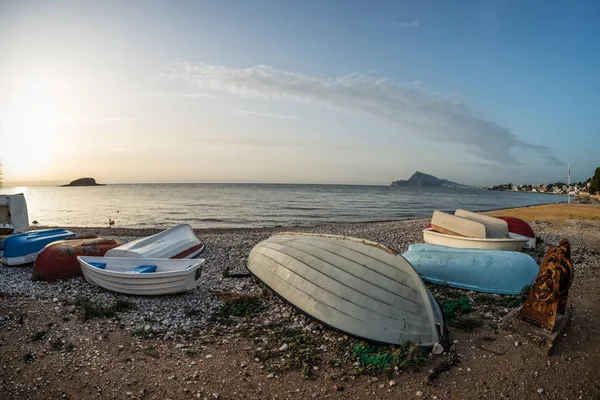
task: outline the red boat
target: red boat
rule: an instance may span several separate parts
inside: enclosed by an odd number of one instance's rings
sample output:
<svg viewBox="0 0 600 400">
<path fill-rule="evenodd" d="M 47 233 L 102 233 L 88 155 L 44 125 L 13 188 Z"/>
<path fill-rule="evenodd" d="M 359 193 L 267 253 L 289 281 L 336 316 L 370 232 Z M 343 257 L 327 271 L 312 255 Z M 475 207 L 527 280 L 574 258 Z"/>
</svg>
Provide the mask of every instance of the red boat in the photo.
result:
<svg viewBox="0 0 600 400">
<path fill-rule="evenodd" d="M 100 238 L 78 238 L 58 241 L 48 244 L 40 253 L 36 258 L 32 274 L 32 281 L 51 281 L 68 278 L 82 274 L 81 268 L 76 256 L 104 256 L 107 251 L 122 244 L 116 240 Z"/>
<path fill-rule="evenodd" d="M 515 217 L 505 216 L 498 216 L 497 218 L 503 219 L 507 222 L 508 226 L 509 232 L 514 233 L 531 238 L 535 238 L 536 237 L 534 232 L 530 226 L 527 222 L 521 219 Z"/>
</svg>

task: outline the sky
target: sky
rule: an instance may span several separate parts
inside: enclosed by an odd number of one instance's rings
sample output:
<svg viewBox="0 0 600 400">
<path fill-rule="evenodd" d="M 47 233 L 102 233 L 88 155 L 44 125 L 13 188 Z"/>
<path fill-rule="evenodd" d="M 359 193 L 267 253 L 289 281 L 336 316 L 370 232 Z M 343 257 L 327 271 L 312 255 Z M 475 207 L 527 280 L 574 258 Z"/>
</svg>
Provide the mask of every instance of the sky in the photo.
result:
<svg viewBox="0 0 600 400">
<path fill-rule="evenodd" d="M 407 179 L 417 170 L 462 183 L 483 186 L 505 183 L 546 183 L 566 180 L 569 162 L 572 181 L 586 180 L 600 163 L 600 3 L 596 1 L 457 1 L 232 1 L 0 1 L 0 158 L 5 182 L 67 181 L 88 175 L 103 183 L 169 182 L 245 182 L 387 184 L 396 179 Z"/>
</svg>

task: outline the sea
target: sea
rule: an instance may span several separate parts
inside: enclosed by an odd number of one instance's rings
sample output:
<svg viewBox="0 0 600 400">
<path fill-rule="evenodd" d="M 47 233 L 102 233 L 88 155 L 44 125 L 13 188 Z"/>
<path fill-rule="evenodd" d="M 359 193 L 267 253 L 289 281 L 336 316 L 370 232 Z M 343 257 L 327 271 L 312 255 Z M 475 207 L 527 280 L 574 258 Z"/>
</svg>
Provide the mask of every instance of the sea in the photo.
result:
<svg viewBox="0 0 600 400">
<path fill-rule="evenodd" d="M 458 208 L 480 211 L 567 201 L 566 196 L 519 192 L 488 191 L 483 189 L 433 188 L 413 188 L 386 186 L 289 184 L 115 184 L 95 187 L 64 187 L 44 186 L 1 188 L 0 194 L 24 193 L 27 201 L 30 223 L 36 221 L 41 226 L 78 227 L 96 227 L 109 226 L 109 219 L 114 221 L 114 227 L 147 228 L 151 227 L 162 228 L 185 223 L 197 228 L 220 228 L 290 226 L 315 225 L 336 222 L 357 222 L 398 220 L 431 216 L 434 210 L 453 211 Z"/>
</svg>

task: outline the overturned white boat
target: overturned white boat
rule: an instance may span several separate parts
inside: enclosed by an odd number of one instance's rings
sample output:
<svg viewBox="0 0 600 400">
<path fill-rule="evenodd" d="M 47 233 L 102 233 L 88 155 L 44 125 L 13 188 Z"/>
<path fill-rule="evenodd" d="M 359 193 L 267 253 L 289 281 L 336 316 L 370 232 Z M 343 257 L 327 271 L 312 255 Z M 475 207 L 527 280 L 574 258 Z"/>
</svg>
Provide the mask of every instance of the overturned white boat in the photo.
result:
<svg viewBox="0 0 600 400">
<path fill-rule="evenodd" d="M 87 281 L 91 283 L 115 292 L 137 295 L 166 295 L 194 290 L 201 275 L 201 266 L 205 263 L 204 259 L 189 260 L 185 259 L 149 259 L 77 256 L 81 269 Z"/>
<path fill-rule="evenodd" d="M 509 237 L 503 238 L 474 238 L 447 234 L 438 232 L 431 228 L 426 228 L 423 233 L 425 243 L 443 246 L 458 248 L 486 249 L 495 250 L 522 251 L 530 238 L 519 235 L 509 233 Z"/>
<path fill-rule="evenodd" d="M 18 233 L 29 227 L 28 213 L 27 206 L 24 194 L 16 194 L 12 195 L 0 195 L 0 235 Z"/>
<path fill-rule="evenodd" d="M 266 285 L 288 302 L 311 317 L 332 328 L 353 336 L 380 343 L 399 344 L 411 341 L 427 347 L 440 341 L 444 331 L 443 317 L 438 304 L 410 264 L 394 251 L 377 243 L 361 239 L 339 236 L 291 233 L 280 233 L 254 246 L 249 256 L 248 269 Z"/>
<path fill-rule="evenodd" d="M 204 245 L 195 235 L 191 226 L 186 224 L 181 224 L 154 235 L 135 240 L 122 245 L 108 251 L 105 256 L 110 257 L 152 258 L 160 258 L 185 259 L 196 258 L 204 249 Z"/>
</svg>

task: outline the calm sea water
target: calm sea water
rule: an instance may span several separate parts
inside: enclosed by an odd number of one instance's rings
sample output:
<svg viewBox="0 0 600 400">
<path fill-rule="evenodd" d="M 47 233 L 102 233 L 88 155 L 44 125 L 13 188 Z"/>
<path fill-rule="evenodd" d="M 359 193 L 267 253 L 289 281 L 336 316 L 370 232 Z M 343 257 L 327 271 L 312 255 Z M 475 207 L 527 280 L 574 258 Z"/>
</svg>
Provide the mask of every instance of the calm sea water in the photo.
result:
<svg viewBox="0 0 600 400">
<path fill-rule="evenodd" d="M 310 225 L 332 222 L 349 222 L 391 220 L 431 216 L 434 209 L 451 210 L 462 208 L 476 211 L 566 201 L 566 197 L 531 193 L 499 192 L 475 189 L 456 189 L 440 188 L 432 189 L 379 186 L 255 184 L 132 184 L 97 187 L 28 187 L 0 189 L 0 193 L 24 193 L 28 204 L 30 222 L 35 220 L 46 226 L 108 226 L 109 217 L 115 220 L 115 227 L 166 227 L 186 222 L 196 228 L 217 227 L 248 227 Z"/>
</svg>

